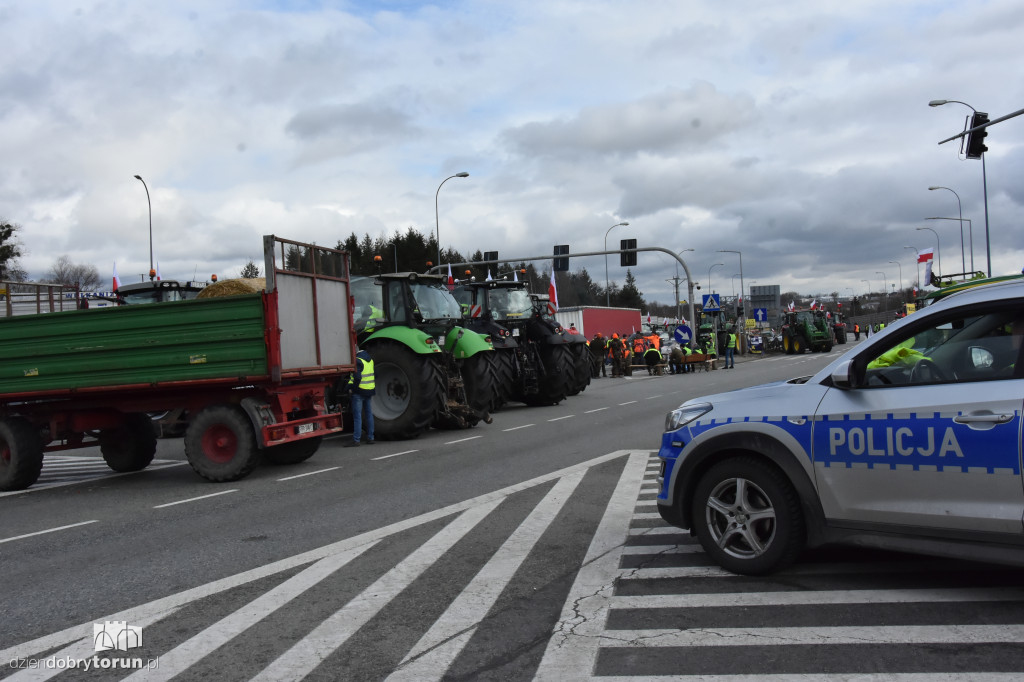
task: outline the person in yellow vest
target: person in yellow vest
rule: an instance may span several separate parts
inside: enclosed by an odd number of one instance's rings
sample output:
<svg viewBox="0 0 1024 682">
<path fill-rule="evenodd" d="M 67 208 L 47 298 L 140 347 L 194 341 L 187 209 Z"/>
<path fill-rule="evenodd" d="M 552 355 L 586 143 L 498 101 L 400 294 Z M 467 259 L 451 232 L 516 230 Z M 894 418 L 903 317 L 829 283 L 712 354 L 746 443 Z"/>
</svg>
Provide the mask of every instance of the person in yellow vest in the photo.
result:
<svg viewBox="0 0 1024 682">
<path fill-rule="evenodd" d="M 344 447 L 359 447 L 363 426 L 363 418 L 365 414 L 367 444 L 375 444 L 374 429 L 374 422 L 372 410 L 372 398 L 375 394 L 374 362 L 366 350 L 361 349 L 357 352 L 355 373 L 350 377 L 347 388 L 351 395 L 351 405 L 353 420 L 353 440 L 345 444 Z"/>
<path fill-rule="evenodd" d="M 643 358 L 649 375 L 653 375 L 657 373 L 657 368 L 663 358 L 660 350 L 652 345 L 644 351 Z"/>
<path fill-rule="evenodd" d="M 735 332 L 734 328 L 730 328 L 728 332 L 726 345 L 725 358 L 725 369 L 734 368 L 734 356 L 738 338 Z"/>
<path fill-rule="evenodd" d="M 384 316 L 383 311 L 372 304 L 366 305 L 368 316 L 364 328 L 365 331 L 373 330 L 377 325 L 382 323 Z"/>
</svg>

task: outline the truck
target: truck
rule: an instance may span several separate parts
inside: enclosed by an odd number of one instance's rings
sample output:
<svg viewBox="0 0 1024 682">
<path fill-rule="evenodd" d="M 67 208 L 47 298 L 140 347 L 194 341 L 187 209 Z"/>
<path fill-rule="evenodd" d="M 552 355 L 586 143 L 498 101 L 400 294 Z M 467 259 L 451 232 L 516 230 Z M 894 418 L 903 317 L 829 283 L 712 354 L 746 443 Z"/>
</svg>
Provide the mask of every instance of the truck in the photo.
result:
<svg viewBox="0 0 1024 682">
<path fill-rule="evenodd" d="M 640 309 L 590 306 L 571 307 L 559 308 L 555 313 L 555 317 L 562 326 L 568 328 L 574 324 L 579 334 L 590 339 L 600 332 L 605 338 L 610 338 L 614 332 L 622 336 L 627 336 L 640 330 L 642 324 L 641 313 Z"/>
<path fill-rule="evenodd" d="M 782 342 L 786 354 L 803 354 L 806 350 L 828 352 L 833 348 L 833 333 L 822 310 L 813 310 L 787 311 L 784 315 L 784 319 L 782 327 Z"/>
<path fill-rule="evenodd" d="M 324 437 L 342 432 L 344 419 L 333 398 L 335 384 L 355 370 L 355 340 L 352 327 L 348 253 L 270 236 L 263 237 L 267 279 L 266 291 L 249 295 L 67 311 L 0 319 L 0 490 L 19 490 L 31 486 L 39 477 L 45 453 L 97 446 L 110 469 L 120 472 L 145 470 L 155 456 L 156 436 L 149 413 L 184 408 L 191 414 L 184 438 L 185 455 L 194 472 L 211 481 L 234 481 L 248 475 L 262 459 L 286 465 L 303 461 L 315 453 Z"/>
<path fill-rule="evenodd" d="M 461 308 L 446 286 L 446 278 L 436 275 L 405 272 L 353 278 L 354 321 L 359 347 L 368 351 L 375 363 L 376 393 L 371 402 L 375 425 L 375 436 L 383 440 L 400 440 L 416 438 L 432 426 L 443 428 L 470 428 L 481 422 L 491 423 L 490 413 L 499 403 L 500 394 L 497 361 L 490 337 L 470 330 L 463 325 Z"/>
</svg>

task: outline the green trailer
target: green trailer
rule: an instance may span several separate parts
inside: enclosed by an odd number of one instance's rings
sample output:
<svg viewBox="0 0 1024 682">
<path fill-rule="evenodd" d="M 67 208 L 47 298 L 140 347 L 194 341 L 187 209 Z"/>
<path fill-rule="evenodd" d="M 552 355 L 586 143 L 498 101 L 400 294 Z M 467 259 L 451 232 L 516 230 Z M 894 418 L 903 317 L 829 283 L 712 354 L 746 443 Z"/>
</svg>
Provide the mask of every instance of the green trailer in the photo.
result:
<svg viewBox="0 0 1024 682">
<path fill-rule="evenodd" d="M 327 399 L 333 384 L 355 368 L 347 253 L 269 236 L 264 238 L 267 286 L 264 293 L 0 318 L 0 490 L 24 489 L 34 483 L 42 469 L 43 453 L 98 445 L 107 464 L 115 471 L 140 471 L 152 461 L 157 443 L 149 413 L 184 408 L 191 416 L 184 440 L 186 457 L 195 471 L 211 481 L 229 481 L 246 476 L 262 458 L 281 463 L 294 463 L 312 457 L 324 436 L 342 431 L 343 419 Z"/>
</svg>

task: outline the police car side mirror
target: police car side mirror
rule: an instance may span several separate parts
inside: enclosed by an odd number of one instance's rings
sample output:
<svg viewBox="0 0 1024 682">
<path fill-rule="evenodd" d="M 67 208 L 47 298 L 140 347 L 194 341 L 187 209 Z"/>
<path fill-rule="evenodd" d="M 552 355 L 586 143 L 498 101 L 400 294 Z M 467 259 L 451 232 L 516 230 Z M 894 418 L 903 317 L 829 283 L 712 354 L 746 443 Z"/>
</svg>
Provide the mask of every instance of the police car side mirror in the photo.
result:
<svg viewBox="0 0 1024 682">
<path fill-rule="evenodd" d="M 854 381 L 852 369 L 852 360 L 843 360 L 833 371 L 830 378 L 834 387 L 841 389 L 851 389 L 854 385 Z"/>
</svg>

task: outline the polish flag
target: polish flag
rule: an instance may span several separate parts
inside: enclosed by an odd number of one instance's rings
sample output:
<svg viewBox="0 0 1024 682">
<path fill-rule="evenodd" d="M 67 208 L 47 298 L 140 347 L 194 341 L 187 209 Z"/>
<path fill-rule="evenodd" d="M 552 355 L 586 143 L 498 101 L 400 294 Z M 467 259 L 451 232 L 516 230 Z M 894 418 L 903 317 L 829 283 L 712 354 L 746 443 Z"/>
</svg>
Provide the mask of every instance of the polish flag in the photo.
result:
<svg viewBox="0 0 1024 682">
<path fill-rule="evenodd" d="M 929 261 L 933 259 L 933 255 L 934 253 L 932 248 L 928 248 L 920 251 L 919 250 L 917 263 L 924 263 Z"/>
<path fill-rule="evenodd" d="M 651 316 L 649 312 L 647 316 L 647 322 L 649 326 L 651 323 Z"/>
<path fill-rule="evenodd" d="M 558 310 L 558 303 L 556 286 L 554 270 L 552 269 L 548 292 L 550 301 L 549 304 L 549 309 L 551 309 L 552 314 Z"/>
<path fill-rule="evenodd" d="M 117 273 L 116 260 L 113 265 L 113 291 L 117 291 L 121 283 Z"/>
<path fill-rule="evenodd" d="M 485 281 L 492 281 L 492 279 L 493 279 L 489 269 L 489 267 L 487 271 L 487 276 Z"/>
<path fill-rule="evenodd" d="M 792 300 L 788 307 L 789 310 L 791 311 L 795 310 L 795 302 L 792 302 Z"/>
<path fill-rule="evenodd" d="M 817 306 L 818 305 L 816 300 L 813 300 L 811 304 L 810 303 L 810 308 L 811 310 L 815 310 Z"/>
<path fill-rule="evenodd" d="M 454 280 L 452 272 L 450 263 L 448 264 L 447 287 L 449 291 L 453 291 L 455 287 L 454 284 Z"/>
</svg>

